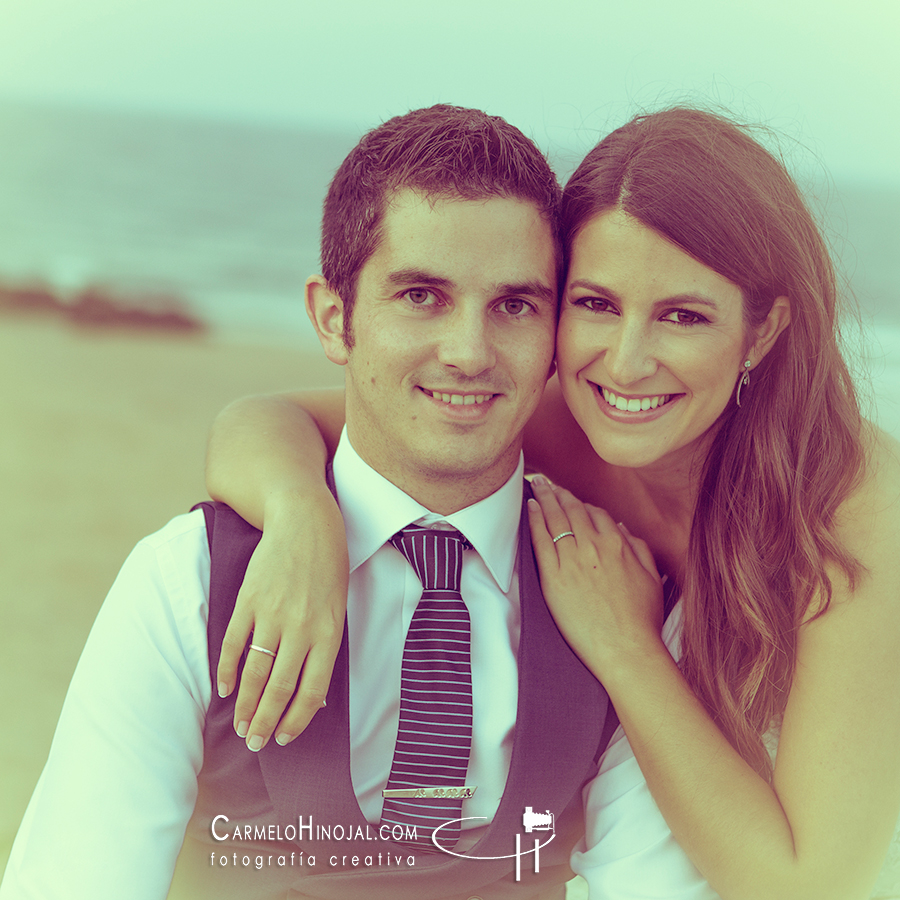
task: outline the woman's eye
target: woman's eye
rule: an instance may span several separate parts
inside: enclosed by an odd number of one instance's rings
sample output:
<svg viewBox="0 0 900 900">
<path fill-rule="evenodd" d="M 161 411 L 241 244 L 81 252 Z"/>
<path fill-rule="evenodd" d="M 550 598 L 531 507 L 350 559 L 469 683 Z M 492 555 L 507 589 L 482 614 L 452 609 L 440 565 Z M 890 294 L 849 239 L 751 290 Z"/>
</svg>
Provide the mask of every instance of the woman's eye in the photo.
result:
<svg viewBox="0 0 900 900">
<path fill-rule="evenodd" d="M 664 320 L 672 322 L 679 325 L 688 326 L 704 323 L 708 321 L 705 317 L 697 313 L 687 310 L 673 310 L 664 316 Z"/>
<path fill-rule="evenodd" d="M 609 301 L 598 297 L 585 297 L 574 300 L 572 305 L 581 307 L 593 312 L 597 312 L 614 311 Z"/>
</svg>

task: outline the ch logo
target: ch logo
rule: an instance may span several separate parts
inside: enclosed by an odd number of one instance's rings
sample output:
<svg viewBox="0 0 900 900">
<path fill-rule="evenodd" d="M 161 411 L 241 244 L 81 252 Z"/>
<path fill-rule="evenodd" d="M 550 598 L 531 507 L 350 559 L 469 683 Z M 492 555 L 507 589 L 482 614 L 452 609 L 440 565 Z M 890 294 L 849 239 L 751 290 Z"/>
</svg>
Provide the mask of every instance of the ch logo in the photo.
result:
<svg viewBox="0 0 900 900">
<path fill-rule="evenodd" d="M 530 833 L 533 831 L 554 831 L 554 816 L 548 811 L 543 814 L 534 812 L 530 806 L 525 808 L 523 816 L 523 823 L 526 833 Z"/>
<path fill-rule="evenodd" d="M 521 857 L 534 853 L 534 872 L 538 873 L 540 869 L 540 849 L 550 843 L 555 837 L 555 817 L 549 810 L 544 813 L 534 812 L 531 806 L 527 806 L 523 814 L 522 825 L 527 835 L 533 832 L 549 832 L 550 836 L 542 843 L 540 837 L 535 836 L 533 848 L 522 851 L 522 835 L 518 831 L 515 836 L 515 853 L 498 856 L 474 856 L 464 853 L 458 853 L 441 845 L 438 838 L 441 829 L 455 822 L 460 822 L 475 819 L 483 819 L 487 817 L 467 817 L 445 823 L 435 829 L 432 835 L 432 842 L 440 851 L 465 859 L 501 859 L 516 858 L 515 869 L 517 882 L 521 880 Z"/>
</svg>

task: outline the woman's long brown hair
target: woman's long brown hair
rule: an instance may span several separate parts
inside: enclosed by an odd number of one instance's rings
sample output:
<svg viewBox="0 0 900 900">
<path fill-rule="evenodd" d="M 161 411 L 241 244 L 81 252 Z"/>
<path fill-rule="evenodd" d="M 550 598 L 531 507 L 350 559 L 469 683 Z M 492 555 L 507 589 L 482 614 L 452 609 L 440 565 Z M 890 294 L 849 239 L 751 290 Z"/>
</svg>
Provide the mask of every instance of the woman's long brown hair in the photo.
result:
<svg viewBox="0 0 900 900">
<path fill-rule="evenodd" d="M 618 207 L 743 289 L 745 324 L 751 330 L 763 323 L 776 297 L 788 297 L 792 321 L 757 367 L 738 407 L 732 399 L 721 418 L 701 475 L 682 590 L 684 609 L 681 668 L 687 680 L 736 750 L 764 776 L 772 770 L 762 739 L 784 707 L 794 671 L 798 626 L 809 609 L 822 614 L 833 592 L 828 568 L 836 565 L 853 584 L 860 567 L 836 537 L 835 514 L 861 477 L 864 464 L 862 422 L 854 388 L 838 345 L 836 280 L 828 249 L 800 192 L 782 164 L 740 127 L 720 116 L 696 109 L 675 108 L 636 118 L 604 139 L 584 160 L 565 187 L 560 220 L 567 249 L 582 226 L 601 212 Z"/>
</svg>

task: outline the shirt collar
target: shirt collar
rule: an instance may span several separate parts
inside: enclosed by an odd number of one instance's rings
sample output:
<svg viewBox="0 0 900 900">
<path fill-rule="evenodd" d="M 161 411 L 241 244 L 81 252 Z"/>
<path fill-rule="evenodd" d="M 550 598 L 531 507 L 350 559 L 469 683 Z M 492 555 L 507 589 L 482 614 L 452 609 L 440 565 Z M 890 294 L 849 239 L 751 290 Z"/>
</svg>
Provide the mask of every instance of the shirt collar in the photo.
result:
<svg viewBox="0 0 900 900">
<path fill-rule="evenodd" d="M 521 511 L 524 464 L 521 454 L 515 471 L 505 484 L 491 495 L 472 505 L 447 516 L 440 516 L 431 512 L 368 465 L 353 449 L 345 428 L 333 461 L 333 472 L 338 501 L 345 522 L 351 573 L 364 563 L 399 530 L 414 522 L 426 525 L 447 522 L 463 534 L 479 554 L 501 590 L 506 593 L 510 587 L 517 551 L 519 522 Z"/>
</svg>

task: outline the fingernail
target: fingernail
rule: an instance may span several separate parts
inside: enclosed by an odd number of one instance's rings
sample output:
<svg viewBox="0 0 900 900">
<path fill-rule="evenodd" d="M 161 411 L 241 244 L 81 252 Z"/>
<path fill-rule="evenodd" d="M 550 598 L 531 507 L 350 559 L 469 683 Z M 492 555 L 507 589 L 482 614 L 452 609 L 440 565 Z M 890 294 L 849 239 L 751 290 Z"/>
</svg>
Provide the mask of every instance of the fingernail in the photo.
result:
<svg viewBox="0 0 900 900">
<path fill-rule="evenodd" d="M 284 746 L 288 744 L 293 738 L 293 736 L 287 733 L 281 733 L 276 736 L 275 740 L 280 746 Z"/>
<path fill-rule="evenodd" d="M 322 704 L 321 705 L 322 707 L 326 707 L 327 705 L 327 700 L 323 698 Z"/>
<path fill-rule="evenodd" d="M 528 506 L 534 508 L 539 508 L 539 505 L 535 498 L 529 498 L 527 502 Z"/>
<path fill-rule="evenodd" d="M 539 474 L 532 477 L 532 483 L 540 485 L 545 485 L 550 484 L 548 480 L 544 475 Z"/>
<path fill-rule="evenodd" d="M 225 698 L 228 694 L 228 685 L 223 681 L 219 681 L 217 687 L 218 694 L 220 698 Z"/>
<path fill-rule="evenodd" d="M 263 744 L 263 740 L 262 736 L 258 735 L 253 735 L 247 743 L 248 749 L 254 752 L 258 752 L 262 748 Z"/>
<path fill-rule="evenodd" d="M 237 726 L 236 731 L 239 737 L 244 738 L 246 737 L 249 727 L 249 721 L 240 721 Z"/>
</svg>

